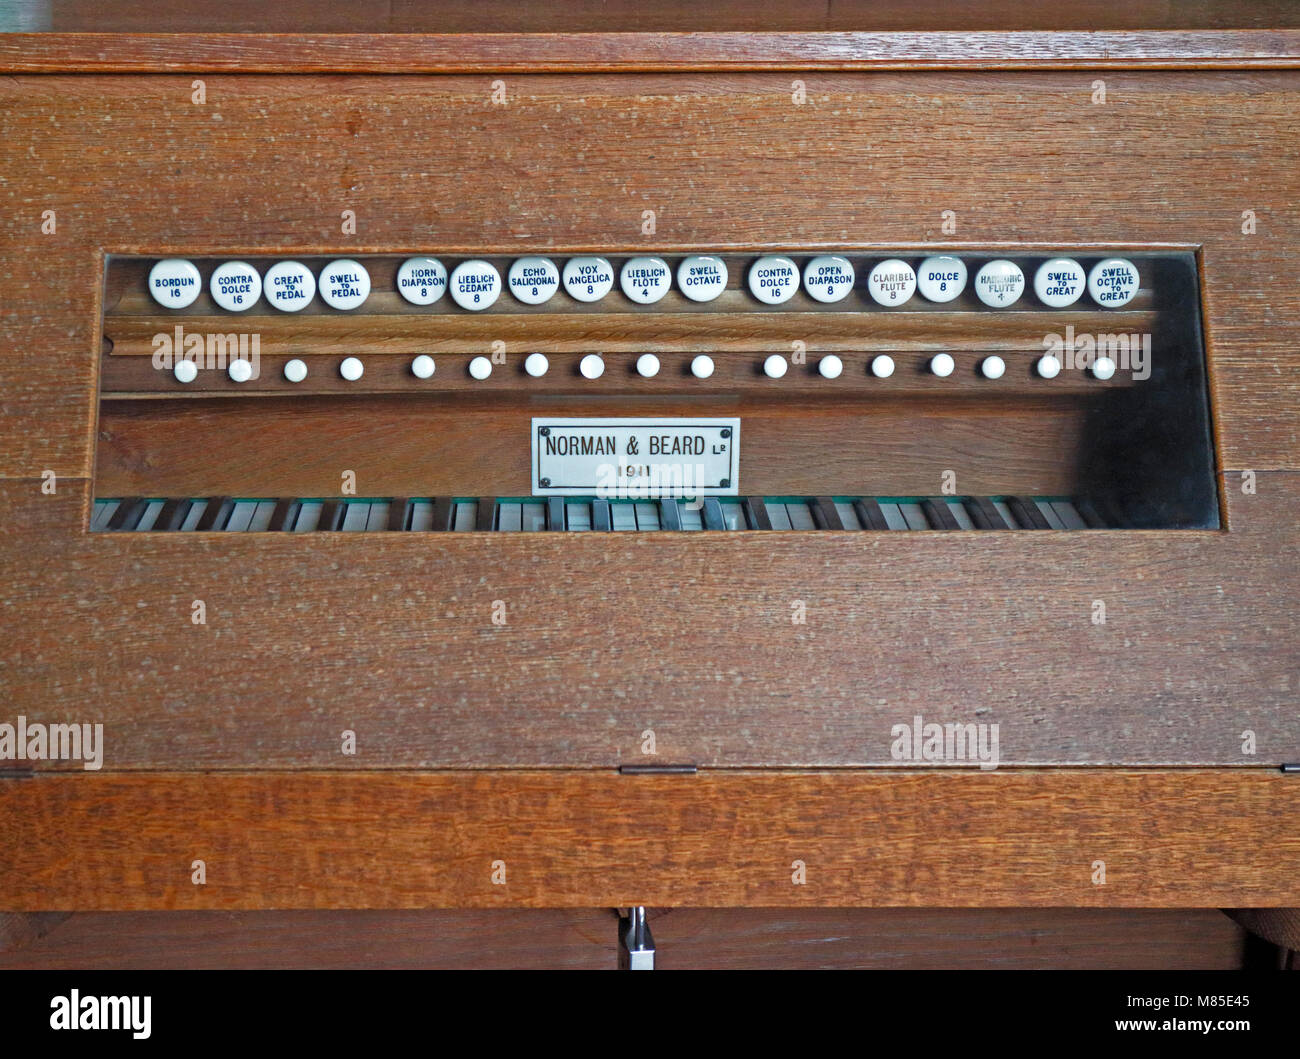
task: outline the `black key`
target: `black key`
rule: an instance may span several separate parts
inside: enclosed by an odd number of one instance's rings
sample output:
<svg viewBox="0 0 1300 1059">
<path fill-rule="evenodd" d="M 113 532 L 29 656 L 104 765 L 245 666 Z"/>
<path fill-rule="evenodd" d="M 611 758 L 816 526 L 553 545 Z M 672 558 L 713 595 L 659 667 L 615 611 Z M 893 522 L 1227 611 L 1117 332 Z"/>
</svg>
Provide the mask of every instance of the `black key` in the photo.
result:
<svg viewBox="0 0 1300 1059">
<path fill-rule="evenodd" d="M 326 500 L 323 504 L 319 520 L 316 527 L 317 531 L 324 531 L 331 532 L 341 530 L 347 511 L 347 504 L 339 500 Z"/>
<path fill-rule="evenodd" d="M 122 500 L 106 527 L 107 531 L 129 531 L 134 529 L 144 514 L 149 502 L 143 497 L 130 497 Z"/>
<path fill-rule="evenodd" d="M 922 509 L 932 529 L 943 530 L 960 530 L 960 525 L 956 520 L 946 501 L 929 498 L 924 498 L 921 503 Z"/>
<path fill-rule="evenodd" d="M 268 527 L 268 531 L 281 532 L 287 532 L 292 530 L 301 510 L 301 502 L 294 498 L 282 498 L 277 501 Z"/>
<path fill-rule="evenodd" d="M 727 526 L 720 502 L 716 497 L 706 497 L 703 502 L 702 513 L 703 524 L 706 530 L 719 531 L 726 530 Z"/>
<path fill-rule="evenodd" d="M 566 512 L 565 501 L 563 497 L 548 497 L 546 509 L 546 530 L 551 531 L 564 531 L 566 527 Z"/>
<path fill-rule="evenodd" d="M 854 502 L 854 509 L 862 526 L 866 529 L 874 531 L 884 531 L 889 530 L 889 525 L 877 500 L 871 497 L 864 497 Z"/>
<path fill-rule="evenodd" d="M 1106 522 L 1100 515 L 1095 507 L 1088 499 L 1080 497 L 1072 500 L 1073 505 L 1089 529 L 1097 529 L 1108 528 Z"/>
<path fill-rule="evenodd" d="M 743 497 L 741 504 L 748 528 L 752 530 L 772 530 L 772 525 L 764 501 L 760 496 Z"/>
<path fill-rule="evenodd" d="M 963 497 L 963 505 L 977 529 L 986 530 L 1004 530 L 1010 528 L 997 508 L 988 497 L 980 496 Z"/>
<path fill-rule="evenodd" d="M 173 498 L 165 501 L 162 509 L 153 527 L 153 531 L 176 531 L 180 529 L 189 513 L 193 502 L 187 498 Z"/>
<path fill-rule="evenodd" d="M 681 531 L 683 527 L 681 513 L 676 500 L 672 499 L 665 499 L 660 501 L 660 526 L 661 530 Z"/>
<path fill-rule="evenodd" d="M 814 498 L 811 504 L 812 515 L 818 529 L 827 530 L 844 530 L 843 521 L 831 498 L 823 496 Z"/>
<path fill-rule="evenodd" d="M 230 496 L 210 498 L 195 529 L 199 532 L 224 530 L 234 509 L 234 501 Z"/>
<path fill-rule="evenodd" d="M 1014 517 L 1022 528 L 1034 530 L 1046 530 L 1052 528 L 1032 500 L 1016 497 L 1007 497 L 1004 501 Z"/>
<path fill-rule="evenodd" d="M 592 503 L 591 525 L 592 531 L 601 532 L 612 532 L 612 519 L 609 500 L 595 499 Z"/>
<path fill-rule="evenodd" d="M 409 498 L 401 497 L 393 497 L 389 504 L 386 530 L 391 531 L 406 531 L 410 525 L 413 506 Z"/>
<path fill-rule="evenodd" d="M 481 532 L 492 532 L 496 527 L 497 506 L 494 498 L 479 498 L 477 502 L 475 522 L 475 530 Z"/>
<path fill-rule="evenodd" d="M 452 498 L 440 497 L 434 500 L 433 518 L 431 527 L 432 531 L 446 532 L 453 530 L 453 520 L 455 516 L 455 505 Z"/>
</svg>

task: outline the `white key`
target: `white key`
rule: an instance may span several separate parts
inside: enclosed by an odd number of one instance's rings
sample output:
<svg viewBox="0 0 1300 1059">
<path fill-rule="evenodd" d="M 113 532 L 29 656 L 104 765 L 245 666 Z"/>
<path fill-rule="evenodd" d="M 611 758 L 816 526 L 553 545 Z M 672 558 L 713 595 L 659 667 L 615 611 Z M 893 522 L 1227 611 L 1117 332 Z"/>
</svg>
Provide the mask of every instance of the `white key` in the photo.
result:
<svg viewBox="0 0 1300 1059">
<path fill-rule="evenodd" d="M 566 528 L 571 531 L 591 531 L 591 503 L 569 501 L 565 503 L 566 519 Z"/>
<path fill-rule="evenodd" d="M 703 530 L 702 508 L 694 506 L 694 503 L 683 500 L 679 504 L 682 530 Z"/>
<path fill-rule="evenodd" d="M 272 517 L 276 506 L 276 501 L 258 501 L 254 512 L 247 528 L 249 532 L 264 532 L 269 531 Z"/>
<path fill-rule="evenodd" d="M 649 502 L 636 502 L 634 506 L 638 531 L 659 530 L 660 526 L 657 503 Z"/>
<path fill-rule="evenodd" d="M 746 529 L 746 523 L 741 505 L 735 502 L 721 501 L 720 505 L 726 530 Z"/>
<path fill-rule="evenodd" d="M 235 503 L 229 520 L 224 531 L 233 532 L 241 532 L 247 530 L 257 507 L 257 503 L 249 501 L 240 501 Z"/>
<path fill-rule="evenodd" d="M 472 501 L 459 501 L 455 503 L 453 526 L 453 531 L 460 532 L 471 531 L 475 530 L 478 502 Z"/>
<path fill-rule="evenodd" d="M 973 530 L 975 526 L 963 504 L 959 502 L 942 500 L 938 502 L 946 503 L 948 508 L 961 529 L 966 530 Z"/>
<path fill-rule="evenodd" d="M 90 530 L 100 530 L 106 527 L 112 516 L 120 505 L 121 501 L 117 500 L 110 500 L 106 501 L 95 501 L 90 524 Z"/>
<path fill-rule="evenodd" d="M 1012 513 L 1009 507 L 1004 501 L 992 500 L 993 505 L 1001 516 L 1006 526 L 1013 529 L 1020 528 L 1019 522 Z"/>
<path fill-rule="evenodd" d="M 893 503 L 879 502 L 882 515 L 886 522 L 888 529 L 893 530 L 908 530 L 909 526 L 900 509 L 900 505 Z"/>
<path fill-rule="evenodd" d="M 148 531 L 152 529 L 163 508 L 165 502 L 161 500 L 151 500 L 146 504 L 146 508 L 134 529 L 139 532 Z"/>
<path fill-rule="evenodd" d="M 364 502 L 350 502 L 345 505 L 344 517 L 340 530 L 347 532 L 358 532 L 365 531 L 369 518 L 371 504 Z"/>
<path fill-rule="evenodd" d="M 386 532 L 391 503 L 384 501 L 372 503 L 370 507 L 370 511 L 365 528 L 367 532 Z"/>
<path fill-rule="evenodd" d="M 534 503 L 530 502 L 522 504 L 521 517 L 521 529 L 526 532 L 539 532 L 546 530 L 546 505 L 542 503 Z"/>
<path fill-rule="evenodd" d="M 929 529 L 929 523 L 920 504 L 912 503 L 901 503 L 897 505 L 908 528 L 912 530 L 922 530 Z"/>
<path fill-rule="evenodd" d="M 834 502 L 834 507 L 838 514 L 845 529 L 860 530 L 862 527 L 852 504 L 845 502 Z"/>
<path fill-rule="evenodd" d="M 785 507 L 791 530 L 811 530 L 817 527 L 808 505 L 804 503 L 787 503 Z"/>
<path fill-rule="evenodd" d="M 291 532 L 310 532 L 315 530 L 319 522 L 323 506 L 322 502 L 316 501 L 305 501 L 300 506 L 299 512 Z"/>
<path fill-rule="evenodd" d="M 1046 520 L 1051 528 L 1061 530 L 1066 528 L 1064 523 L 1053 507 L 1050 502 L 1042 500 L 1033 501 L 1035 505 Z"/>
<path fill-rule="evenodd" d="M 1087 524 L 1072 503 L 1068 501 L 1053 501 L 1052 506 L 1064 528 L 1071 530 L 1088 529 Z"/>
<path fill-rule="evenodd" d="M 611 514 L 611 523 L 613 531 L 634 531 L 637 527 L 636 512 L 633 504 L 624 502 L 622 503 L 612 502 L 610 506 Z"/>
<path fill-rule="evenodd" d="M 415 531 L 426 532 L 432 529 L 434 505 L 427 501 L 415 501 L 412 506 L 410 530 Z"/>
<path fill-rule="evenodd" d="M 522 503 L 514 503 L 504 502 L 498 505 L 497 527 L 499 531 L 508 532 L 518 532 L 522 530 Z"/>
<path fill-rule="evenodd" d="M 180 527 L 181 531 L 192 531 L 196 530 L 198 524 L 207 506 L 207 501 L 200 499 L 192 503 Z"/>
<path fill-rule="evenodd" d="M 772 502 L 765 504 L 772 530 L 791 530 L 791 522 L 785 504 Z"/>
</svg>

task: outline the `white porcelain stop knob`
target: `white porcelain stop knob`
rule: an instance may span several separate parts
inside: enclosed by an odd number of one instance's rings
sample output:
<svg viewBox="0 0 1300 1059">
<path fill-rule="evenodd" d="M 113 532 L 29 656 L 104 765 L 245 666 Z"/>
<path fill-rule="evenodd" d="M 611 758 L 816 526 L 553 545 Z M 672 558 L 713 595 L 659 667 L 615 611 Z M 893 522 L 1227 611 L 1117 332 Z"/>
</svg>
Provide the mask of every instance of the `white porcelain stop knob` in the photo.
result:
<svg viewBox="0 0 1300 1059">
<path fill-rule="evenodd" d="M 1104 381 L 1112 378 L 1116 370 L 1116 364 L 1113 359 L 1106 357 L 1099 357 L 1094 362 L 1092 366 L 1092 373 L 1098 379 Z"/>
<path fill-rule="evenodd" d="M 779 354 L 772 354 L 765 359 L 763 366 L 764 374 L 768 377 L 774 379 L 782 378 L 786 373 L 789 365 L 787 359 L 783 356 Z"/>
<path fill-rule="evenodd" d="M 955 369 L 955 362 L 951 355 L 944 353 L 939 353 L 932 358 L 929 365 L 932 373 L 940 377 L 947 377 L 951 375 Z"/>
<path fill-rule="evenodd" d="M 252 366 L 249 361 L 241 359 L 235 359 L 230 362 L 227 368 L 227 373 L 230 379 L 237 383 L 243 383 L 249 381 L 252 376 Z"/>
<path fill-rule="evenodd" d="M 531 353 L 525 358 L 524 365 L 524 370 L 530 377 L 539 378 L 545 375 L 549 368 L 549 360 L 543 353 Z"/>
<path fill-rule="evenodd" d="M 692 375 L 699 379 L 707 379 L 714 373 L 714 362 L 711 357 L 704 355 L 698 355 L 691 361 L 690 368 Z"/>
<path fill-rule="evenodd" d="M 426 379 L 430 378 L 435 374 L 436 366 L 434 359 L 430 356 L 426 355 L 419 355 L 412 360 L 410 368 L 412 375 L 419 379 Z"/>
<path fill-rule="evenodd" d="M 895 363 L 891 356 L 882 354 L 873 358 L 870 367 L 871 373 L 878 378 L 888 378 L 894 373 L 895 367 Z"/>
<path fill-rule="evenodd" d="M 295 358 L 285 363 L 283 371 L 284 376 L 287 381 L 297 384 L 305 380 L 308 374 L 308 370 L 306 362 L 300 359 Z"/>
<path fill-rule="evenodd" d="M 469 361 L 468 369 L 470 376 L 474 379 L 480 381 L 485 380 L 492 374 L 492 364 L 488 357 L 481 356 L 476 356 Z"/>
<path fill-rule="evenodd" d="M 1050 354 L 1046 354 L 1039 359 L 1036 366 L 1037 373 L 1041 378 L 1048 379 L 1052 379 L 1059 375 L 1062 368 L 1060 360 L 1056 357 Z"/>
<path fill-rule="evenodd" d="M 589 380 L 599 379 L 604 373 L 605 365 L 602 357 L 596 354 L 588 354 L 581 359 L 579 366 L 580 375 Z"/>
<path fill-rule="evenodd" d="M 173 370 L 173 374 L 176 380 L 181 383 L 186 384 L 192 383 L 197 377 L 198 371 L 197 366 L 194 361 L 186 359 L 176 361 L 174 365 Z"/>
<path fill-rule="evenodd" d="M 647 353 L 639 356 L 635 365 L 638 375 L 644 378 L 650 378 L 655 376 L 659 373 L 660 367 L 660 360 L 653 354 Z"/>
<path fill-rule="evenodd" d="M 991 380 L 999 379 L 1004 375 L 1006 368 L 1005 361 L 1000 357 L 995 355 L 987 357 L 981 362 L 980 371 L 984 378 Z"/>
<path fill-rule="evenodd" d="M 823 378 L 830 379 L 836 379 L 843 373 L 843 364 L 842 359 L 833 354 L 822 357 L 818 364 L 818 369 L 819 373 Z"/>
</svg>

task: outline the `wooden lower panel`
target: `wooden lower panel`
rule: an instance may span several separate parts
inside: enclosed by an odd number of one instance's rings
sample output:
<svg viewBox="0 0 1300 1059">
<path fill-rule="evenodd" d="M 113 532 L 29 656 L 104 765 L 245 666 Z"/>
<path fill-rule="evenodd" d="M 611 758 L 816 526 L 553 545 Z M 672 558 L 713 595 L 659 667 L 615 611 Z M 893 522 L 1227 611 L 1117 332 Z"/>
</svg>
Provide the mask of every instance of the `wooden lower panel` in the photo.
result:
<svg viewBox="0 0 1300 1059">
<path fill-rule="evenodd" d="M 1244 931 L 1219 911 L 1208 909 L 915 909 L 806 908 L 736 909 L 649 909 L 658 969 L 761 968 L 1238 969 L 1247 946 Z M 22 946 L 0 947 L 0 969 L 221 969 L 334 968 L 401 969 L 561 968 L 612 969 L 617 965 L 617 910 L 611 909 L 476 909 L 243 912 L 208 911 L 80 913 L 64 917 Z"/>
<path fill-rule="evenodd" d="M 11 910 L 657 906 L 1073 906 L 1118 907 L 1294 906 L 1300 903 L 1300 777 L 1262 770 L 1149 770 L 722 772 L 669 776 L 624 776 L 611 772 L 513 772 L 50 775 L 0 782 L 0 905 Z M 192 882 L 193 861 L 204 861 L 206 884 Z M 793 883 L 801 861 L 806 883 Z"/>
</svg>

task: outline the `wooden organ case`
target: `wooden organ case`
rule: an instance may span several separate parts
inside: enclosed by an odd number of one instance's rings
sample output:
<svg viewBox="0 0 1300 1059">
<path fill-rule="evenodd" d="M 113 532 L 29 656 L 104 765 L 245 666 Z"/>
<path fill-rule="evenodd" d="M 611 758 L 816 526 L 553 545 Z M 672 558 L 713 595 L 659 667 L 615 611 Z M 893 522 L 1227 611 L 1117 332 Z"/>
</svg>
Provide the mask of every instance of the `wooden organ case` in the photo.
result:
<svg viewBox="0 0 1300 1059">
<path fill-rule="evenodd" d="M 1300 287 L 1295 279 L 1300 35 L 1283 14 L 1203 5 L 1185 21 L 1143 4 L 1097 7 L 1086 23 L 994 26 L 934 4 L 909 12 L 702 14 L 622 8 L 544 16 L 525 7 L 383 34 L 317 14 L 319 31 L 265 37 L 201 22 L 164 36 L 131 19 L 0 38 L 5 221 L 0 465 L 4 716 L 11 725 L 102 724 L 102 764 L 17 753 L 0 762 L 0 901 L 7 910 L 679 906 L 1280 907 L 1299 904 L 1299 663 Z M 699 496 L 599 492 L 545 449 L 550 430 L 591 440 L 690 422 L 729 449 Z M 223 308 L 214 274 L 256 277 L 262 295 Z M 276 304 L 281 265 L 313 278 L 302 308 Z M 426 303 L 402 295 L 402 268 L 425 269 L 446 290 Z M 844 291 L 828 301 L 816 289 L 821 261 L 848 262 Z M 591 259 L 610 285 L 588 301 L 567 265 Z M 516 291 L 530 257 L 555 291 L 536 303 Z M 356 305 L 325 300 L 329 271 L 368 290 Z M 485 309 L 454 297 L 485 275 L 500 285 Z M 947 261 L 965 272 L 956 297 L 935 294 Z M 662 266 L 661 291 L 637 301 L 637 276 Z M 718 276 L 716 296 L 692 297 L 693 275 Z"/>
</svg>

